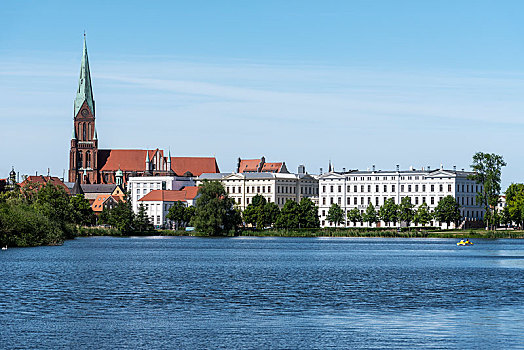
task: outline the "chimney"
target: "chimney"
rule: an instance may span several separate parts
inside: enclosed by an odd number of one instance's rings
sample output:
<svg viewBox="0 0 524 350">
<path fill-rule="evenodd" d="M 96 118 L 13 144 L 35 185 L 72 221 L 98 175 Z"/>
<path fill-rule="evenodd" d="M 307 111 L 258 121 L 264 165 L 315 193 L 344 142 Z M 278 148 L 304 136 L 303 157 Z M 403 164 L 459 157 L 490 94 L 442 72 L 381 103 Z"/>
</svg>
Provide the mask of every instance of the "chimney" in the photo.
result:
<svg viewBox="0 0 524 350">
<path fill-rule="evenodd" d="M 454 165 L 453 168 L 454 171 L 456 171 L 456 165 Z"/>
<path fill-rule="evenodd" d="M 441 162 L 440 166 L 440 170 L 443 170 L 443 165 Z"/>
<path fill-rule="evenodd" d="M 344 166 L 343 168 L 343 173 L 347 172 L 346 171 L 346 168 Z"/>
<path fill-rule="evenodd" d="M 321 167 L 320 169 L 320 175 L 324 174 L 323 173 L 323 169 Z"/>
<path fill-rule="evenodd" d="M 299 165 L 298 168 L 298 174 L 305 174 L 305 166 L 303 165 Z"/>
<path fill-rule="evenodd" d="M 374 173 L 375 171 L 375 165 L 372 165 L 372 169 Z"/>
<path fill-rule="evenodd" d="M 427 170 L 430 171 L 430 166 L 427 166 Z"/>
<path fill-rule="evenodd" d="M 410 166 L 409 169 L 410 171 L 414 171 L 414 170 L 413 166 Z"/>
<path fill-rule="evenodd" d="M 396 168 L 397 173 L 399 170 L 399 166 L 397 163 Z"/>
</svg>

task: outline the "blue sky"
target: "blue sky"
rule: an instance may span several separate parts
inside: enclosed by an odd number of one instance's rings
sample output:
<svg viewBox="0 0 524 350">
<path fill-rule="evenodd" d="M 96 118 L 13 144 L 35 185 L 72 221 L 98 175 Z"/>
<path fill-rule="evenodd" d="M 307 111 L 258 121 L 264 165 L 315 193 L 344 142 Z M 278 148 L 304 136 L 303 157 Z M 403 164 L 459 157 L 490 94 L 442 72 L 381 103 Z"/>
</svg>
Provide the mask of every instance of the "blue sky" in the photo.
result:
<svg viewBox="0 0 524 350">
<path fill-rule="evenodd" d="M 476 151 L 501 153 L 509 164 L 503 171 L 503 186 L 523 181 L 524 83 L 524 1 L 471 1 L 191 1 L 33 2 L 12 2 L 0 4 L 0 148 L 0 177 L 6 176 L 12 166 L 26 174 L 51 172 L 59 177 L 68 166 L 68 152 L 73 120 L 73 102 L 79 73 L 83 33 L 86 29 L 96 108 L 97 126 L 101 148 L 170 148 L 174 156 L 216 156 L 222 171 L 232 171 L 238 158 L 266 157 L 269 161 L 285 161 L 292 171 L 302 162 L 310 172 L 317 173 L 331 159 L 336 168 L 365 169 L 374 165 L 381 169 L 432 166 L 468 168 Z"/>
</svg>

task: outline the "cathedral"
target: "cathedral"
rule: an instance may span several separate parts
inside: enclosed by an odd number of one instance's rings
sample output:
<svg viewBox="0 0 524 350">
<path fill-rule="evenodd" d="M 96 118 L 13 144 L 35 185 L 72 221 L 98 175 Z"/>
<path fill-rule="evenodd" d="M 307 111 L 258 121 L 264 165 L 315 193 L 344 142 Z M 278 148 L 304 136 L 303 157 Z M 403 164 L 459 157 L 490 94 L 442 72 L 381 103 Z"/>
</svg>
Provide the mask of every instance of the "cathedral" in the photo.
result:
<svg viewBox="0 0 524 350">
<path fill-rule="evenodd" d="M 95 124 L 95 102 L 93 96 L 85 34 L 84 35 L 83 52 L 77 93 L 74 102 L 74 125 L 70 148 L 69 182 L 74 182 L 78 179 L 81 184 L 115 184 L 117 171 L 125 183 L 130 176 L 155 176 L 159 175 L 184 176 L 198 176 L 204 173 L 218 173 L 219 169 L 215 157 L 171 157 L 170 151 L 166 156 L 163 150 L 157 149 L 152 150 L 98 149 L 98 136 Z"/>
</svg>

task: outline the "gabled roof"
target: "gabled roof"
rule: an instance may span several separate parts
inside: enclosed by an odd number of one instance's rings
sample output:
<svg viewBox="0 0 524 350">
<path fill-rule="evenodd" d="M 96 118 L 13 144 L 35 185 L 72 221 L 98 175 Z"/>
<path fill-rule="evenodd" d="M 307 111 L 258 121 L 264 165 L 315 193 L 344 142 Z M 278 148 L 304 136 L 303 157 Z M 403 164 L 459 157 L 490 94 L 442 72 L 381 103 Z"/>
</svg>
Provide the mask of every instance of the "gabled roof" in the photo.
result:
<svg viewBox="0 0 524 350">
<path fill-rule="evenodd" d="M 100 171 L 117 171 L 119 168 L 123 171 L 144 171 L 145 169 L 146 156 L 148 153 L 151 159 L 156 150 L 119 150 L 115 149 L 113 150 L 99 150 L 98 155 L 98 161 L 100 165 Z"/>
<path fill-rule="evenodd" d="M 183 188 L 180 190 L 154 190 L 150 192 L 140 199 L 139 198 L 139 202 L 142 201 L 183 201 L 192 200 L 196 198 L 198 194 L 198 186 L 189 186 Z"/>
<path fill-rule="evenodd" d="M 276 162 L 272 163 L 264 163 L 264 164 L 261 171 L 264 172 L 280 172 L 281 168 L 282 170 L 283 163 L 281 162 Z"/>
<path fill-rule="evenodd" d="M 98 193 L 111 195 L 117 186 L 116 184 L 81 184 L 81 188 L 84 193 Z"/>
<path fill-rule="evenodd" d="M 58 177 L 46 176 L 38 175 L 40 176 L 28 176 L 21 184 L 22 188 L 23 187 L 29 184 L 37 184 L 38 186 L 39 187 L 44 185 L 48 183 L 50 183 L 58 187 L 62 187 L 68 194 L 70 194 L 70 190 L 69 189 Z"/>
<path fill-rule="evenodd" d="M 117 202 L 122 200 L 123 199 L 117 196 L 113 196 L 106 194 L 100 194 L 102 195 L 98 195 L 91 205 L 91 207 L 94 212 L 102 212 L 103 210 L 104 204 L 109 201 Z"/>
<path fill-rule="evenodd" d="M 258 172 L 259 166 L 260 168 L 261 159 L 242 159 L 239 164 L 239 168 L 238 171 L 239 173 L 248 172 Z"/>
<path fill-rule="evenodd" d="M 171 169 L 178 175 L 183 176 L 186 172 L 190 172 L 194 176 L 199 176 L 203 173 L 220 173 L 215 157 L 171 157 Z"/>
</svg>

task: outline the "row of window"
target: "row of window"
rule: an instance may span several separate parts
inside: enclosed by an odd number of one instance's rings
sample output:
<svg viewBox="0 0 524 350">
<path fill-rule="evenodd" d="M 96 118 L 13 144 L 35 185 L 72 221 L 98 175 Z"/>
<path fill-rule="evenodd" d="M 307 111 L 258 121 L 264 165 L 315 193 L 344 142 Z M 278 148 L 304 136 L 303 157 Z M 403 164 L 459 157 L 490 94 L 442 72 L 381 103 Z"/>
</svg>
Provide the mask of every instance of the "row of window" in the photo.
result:
<svg viewBox="0 0 524 350">
<path fill-rule="evenodd" d="M 358 205 L 358 198 L 360 198 L 360 205 L 368 205 L 372 203 L 372 197 L 360 197 L 355 196 L 353 197 L 346 197 L 346 205 Z M 478 205 L 476 198 L 472 197 L 460 197 L 457 201 L 463 205 Z M 413 197 L 414 203 L 416 205 L 423 203 L 426 203 L 426 197 Z M 380 197 L 375 197 L 374 205 L 378 206 L 385 203 L 388 198 L 384 196 L 381 204 L 380 202 Z M 429 199 L 429 203 L 434 206 L 436 197 L 431 196 Z M 342 206 L 342 197 L 337 197 L 336 205 Z M 335 198 L 330 196 L 329 200 L 329 204 L 335 204 Z M 327 206 L 327 198 L 323 196 L 322 200 L 322 204 Z M 395 197 L 390 197 L 395 201 Z M 443 197 L 439 197 L 440 201 Z"/>
<path fill-rule="evenodd" d="M 417 185 L 400 185 L 400 192 L 419 192 L 419 188 L 422 192 L 426 192 L 426 184 L 421 185 L 415 184 Z M 372 192 L 372 185 L 361 185 L 359 186 L 354 184 L 352 188 L 350 184 L 347 187 L 347 192 Z M 461 192 L 470 192 L 478 192 L 480 186 L 476 185 L 457 185 L 457 192 L 460 192 L 460 188 L 463 190 Z M 329 193 L 335 193 L 335 188 L 337 193 L 342 193 L 343 185 L 334 186 L 336 185 L 329 185 Z M 444 184 L 434 185 L 429 185 L 430 192 L 434 192 L 437 188 L 439 192 L 444 192 Z M 396 184 L 391 184 L 393 185 L 389 185 L 391 190 L 390 192 L 396 192 Z M 374 188 L 376 193 L 380 193 L 380 185 L 376 184 Z M 382 188 L 384 193 L 388 193 L 388 185 L 384 184 Z M 452 184 L 447 184 L 447 191 L 452 193 Z M 322 189 L 322 193 L 327 193 L 327 186 L 323 184 Z M 353 191 L 350 190 L 353 188 Z"/>
</svg>

